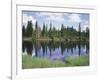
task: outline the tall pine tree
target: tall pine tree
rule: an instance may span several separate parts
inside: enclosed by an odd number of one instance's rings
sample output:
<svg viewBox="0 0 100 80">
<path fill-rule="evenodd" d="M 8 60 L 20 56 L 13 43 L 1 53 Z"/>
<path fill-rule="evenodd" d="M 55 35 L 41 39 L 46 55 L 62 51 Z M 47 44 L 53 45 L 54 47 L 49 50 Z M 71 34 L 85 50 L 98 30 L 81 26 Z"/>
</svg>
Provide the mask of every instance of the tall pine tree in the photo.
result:
<svg viewBox="0 0 100 80">
<path fill-rule="evenodd" d="M 43 26 L 42 35 L 45 36 L 46 29 L 45 24 L 44 22 Z"/>
<path fill-rule="evenodd" d="M 81 24 L 79 22 L 79 40 L 81 40 Z"/>
<path fill-rule="evenodd" d="M 52 37 L 52 23 L 50 23 L 49 33 L 49 37 Z"/>
<path fill-rule="evenodd" d="M 31 37 L 32 35 L 33 29 L 32 25 L 33 27 L 32 21 L 28 21 L 27 27 L 26 30 L 26 35 L 27 37 Z"/>
<path fill-rule="evenodd" d="M 22 37 L 25 37 L 25 26 L 23 24 L 22 29 Z"/>
<path fill-rule="evenodd" d="M 38 22 L 36 20 L 35 27 L 35 34 L 36 36 L 34 37 L 38 38 Z"/>
<path fill-rule="evenodd" d="M 61 37 L 65 36 L 64 35 L 64 25 L 62 23 L 61 28 Z"/>
</svg>

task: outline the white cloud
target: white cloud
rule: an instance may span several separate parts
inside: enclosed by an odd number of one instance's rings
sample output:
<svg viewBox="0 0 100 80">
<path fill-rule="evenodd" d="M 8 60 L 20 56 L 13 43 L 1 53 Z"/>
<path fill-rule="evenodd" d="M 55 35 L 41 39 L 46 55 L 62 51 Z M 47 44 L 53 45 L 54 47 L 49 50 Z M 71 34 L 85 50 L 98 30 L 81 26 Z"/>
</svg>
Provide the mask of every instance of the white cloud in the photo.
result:
<svg viewBox="0 0 100 80">
<path fill-rule="evenodd" d="M 77 23 L 81 22 L 81 19 L 79 14 L 71 14 L 67 17 L 69 18 L 69 22 L 72 22 Z"/>
<path fill-rule="evenodd" d="M 50 16 L 46 18 L 46 20 L 59 22 L 63 22 L 64 20 L 64 18 L 59 16 Z"/>
<path fill-rule="evenodd" d="M 23 14 L 23 26 L 24 24 L 26 28 L 27 24 L 27 22 L 30 21 L 32 21 L 33 25 L 35 24 L 36 20 L 34 17 L 30 16 L 26 15 L 28 14 Z"/>
<path fill-rule="evenodd" d="M 40 16 L 46 16 L 47 17 L 54 16 L 58 17 L 56 16 L 63 16 L 63 13 L 51 13 L 47 12 L 43 12 L 38 14 Z"/>
<path fill-rule="evenodd" d="M 39 17 L 45 17 L 45 20 L 54 21 L 59 22 L 63 22 L 64 20 L 64 16 L 63 18 L 64 14 L 62 13 L 53 13 L 44 12 L 37 14 Z"/>
<path fill-rule="evenodd" d="M 81 30 L 86 31 L 86 28 L 90 26 L 88 24 L 84 24 L 86 25 L 83 25 L 83 29 Z"/>
</svg>

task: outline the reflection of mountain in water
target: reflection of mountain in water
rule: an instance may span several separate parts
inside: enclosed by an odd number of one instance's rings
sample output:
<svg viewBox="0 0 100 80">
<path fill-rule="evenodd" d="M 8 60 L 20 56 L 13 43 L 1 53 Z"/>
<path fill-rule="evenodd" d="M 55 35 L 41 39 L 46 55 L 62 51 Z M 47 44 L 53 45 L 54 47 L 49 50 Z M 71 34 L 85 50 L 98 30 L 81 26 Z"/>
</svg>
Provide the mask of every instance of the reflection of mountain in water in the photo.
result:
<svg viewBox="0 0 100 80">
<path fill-rule="evenodd" d="M 62 60 L 67 57 L 72 56 L 88 55 L 89 51 L 89 43 L 87 42 L 52 42 L 54 41 L 46 42 L 38 42 L 40 41 L 32 42 L 26 42 L 24 41 L 22 45 L 22 50 L 24 55 L 25 51 L 27 54 L 37 57 L 44 57 L 49 58 L 54 60 L 57 59 L 62 59 Z"/>
</svg>

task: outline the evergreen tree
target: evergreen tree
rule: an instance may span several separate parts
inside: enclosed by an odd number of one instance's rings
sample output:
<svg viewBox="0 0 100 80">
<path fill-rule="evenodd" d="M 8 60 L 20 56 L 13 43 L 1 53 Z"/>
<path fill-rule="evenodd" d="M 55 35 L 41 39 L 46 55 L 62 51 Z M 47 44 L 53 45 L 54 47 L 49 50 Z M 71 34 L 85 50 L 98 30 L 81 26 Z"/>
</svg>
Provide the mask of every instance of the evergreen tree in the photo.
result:
<svg viewBox="0 0 100 80">
<path fill-rule="evenodd" d="M 25 26 L 23 24 L 22 29 L 22 37 L 25 37 Z"/>
<path fill-rule="evenodd" d="M 54 26 L 53 29 L 54 34 L 56 30 Z"/>
<path fill-rule="evenodd" d="M 44 22 L 43 26 L 42 35 L 45 36 L 46 29 L 45 24 Z"/>
<path fill-rule="evenodd" d="M 38 38 L 38 22 L 36 20 L 35 27 L 35 37 Z"/>
<path fill-rule="evenodd" d="M 26 30 L 26 35 L 27 37 L 31 37 L 32 35 L 33 29 L 32 25 L 33 27 L 32 21 L 28 21 L 27 27 Z"/>
<path fill-rule="evenodd" d="M 48 36 L 48 32 L 47 27 L 48 27 L 46 23 L 45 30 L 45 35 Z"/>
<path fill-rule="evenodd" d="M 35 30 L 39 29 L 38 28 L 38 22 L 36 20 L 35 26 Z"/>
<path fill-rule="evenodd" d="M 52 37 L 52 23 L 50 23 L 49 33 L 49 37 Z"/>
<path fill-rule="evenodd" d="M 79 41 L 81 38 L 81 24 L 79 22 Z"/>
<path fill-rule="evenodd" d="M 63 31 L 64 31 L 64 27 L 62 23 L 61 28 L 61 37 L 63 37 L 64 36 Z"/>
<path fill-rule="evenodd" d="M 56 30 L 54 26 L 53 29 L 53 36 L 56 36 Z"/>
<path fill-rule="evenodd" d="M 86 37 L 90 38 L 89 37 L 89 28 L 87 26 L 86 31 Z"/>
</svg>

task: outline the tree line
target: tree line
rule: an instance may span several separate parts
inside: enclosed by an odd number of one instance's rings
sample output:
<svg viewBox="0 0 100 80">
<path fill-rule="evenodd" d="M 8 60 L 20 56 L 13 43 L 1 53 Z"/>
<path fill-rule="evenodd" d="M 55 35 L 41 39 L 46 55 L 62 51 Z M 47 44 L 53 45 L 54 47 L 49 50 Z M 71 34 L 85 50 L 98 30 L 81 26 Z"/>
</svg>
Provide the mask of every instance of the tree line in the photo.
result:
<svg viewBox="0 0 100 80">
<path fill-rule="evenodd" d="M 37 20 L 34 26 L 35 27 L 33 30 L 33 26 L 32 21 L 28 21 L 27 24 L 26 29 L 24 25 L 22 27 L 22 36 L 23 38 L 27 38 L 32 37 L 32 39 L 55 39 L 56 41 L 56 39 L 60 40 L 58 39 L 63 40 L 73 40 L 77 41 L 78 40 L 83 40 L 81 41 L 86 40 L 88 41 L 89 39 L 89 29 L 87 26 L 86 31 L 81 31 L 81 23 L 79 23 L 78 28 L 78 30 L 74 29 L 73 25 L 72 27 L 67 26 L 67 29 L 66 26 L 63 24 L 61 24 L 61 29 L 59 30 L 58 28 L 58 30 L 54 27 L 56 26 L 51 25 L 53 24 L 51 23 L 48 25 L 47 24 L 43 23 L 43 27 L 41 30 L 41 25 L 40 27 Z M 48 30 L 48 26 L 50 27 Z"/>
</svg>

